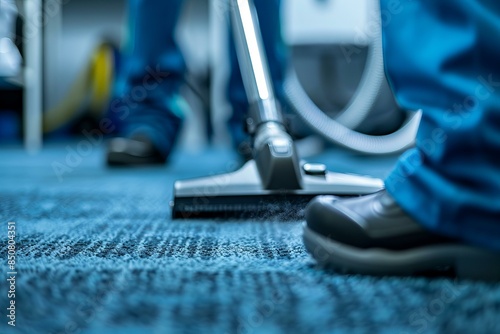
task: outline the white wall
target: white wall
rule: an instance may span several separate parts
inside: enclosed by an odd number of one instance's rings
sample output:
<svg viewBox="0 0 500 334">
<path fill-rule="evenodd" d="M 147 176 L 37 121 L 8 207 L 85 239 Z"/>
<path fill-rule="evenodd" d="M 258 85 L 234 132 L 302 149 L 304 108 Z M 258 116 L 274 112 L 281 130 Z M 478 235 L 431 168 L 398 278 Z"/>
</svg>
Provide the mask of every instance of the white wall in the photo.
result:
<svg viewBox="0 0 500 334">
<path fill-rule="evenodd" d="M 359 32 L 363 31 L 369 13 L 368 12 L 369 3 L 374 0 L 283 0 L 284 37 L 290 45 L 321 44 L 351 43 L 360 35 Z"/>
</svg>

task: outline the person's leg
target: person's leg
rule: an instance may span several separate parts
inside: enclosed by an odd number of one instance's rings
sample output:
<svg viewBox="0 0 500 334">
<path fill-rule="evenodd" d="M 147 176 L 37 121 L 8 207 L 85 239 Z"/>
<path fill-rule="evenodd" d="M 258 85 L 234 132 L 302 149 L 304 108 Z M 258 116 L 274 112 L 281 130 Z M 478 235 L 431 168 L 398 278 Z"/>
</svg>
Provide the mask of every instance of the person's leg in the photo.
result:
<svg viewBox="0 0 500 334">
<path fill-rule="evenodd" d="M 498 42 L 500 38 L 500 3 L 495 0 L 465 0 L 457 2 L 429 0 L 406 2 L 400 15 L 393 15 L 393 21 L 384 29 L 385 54 L 388 74 L 392 87 L 401 106 L 409 110 L 423 109 L 423 116 L 417 137 L 416 148 L 406 153 L 386 181 L 386 188 L 404 210 L 425 227 L 436 232 L 500 250 L 500 61 L 500 50 Z M 382 3 L 386 8 L 391 1 L 383 0 Z"/>
<path fill-rule="evenodd" d="M 279 101 L 283 103 L 283 84 L 285 68 L 287 63 L 287 51 L 282 38 L 280 11 L 281 0 L 254 0 L 255 5 L 259 19 L 262 36 L 275 93 Z M 235 145 L 238 146 L 248 136 L 244 131 L 244 119 L 248 108 L 248 104 L 236 53 L 233 33 L 231 30 L 230 35 L 230 52 L 231 70 L 227 92 L 228 99 L 232 107 L 233 112 L 228 124 Z"/>
<path fill-rule="evenodd" d="M 320 197 L 311 202 L 306 212 L 307 226 L 304 235 L 306 247 L 317 260 L 355 272 L 386 274 L 406 274 L 441 266 L 449 266 L 465 277 L 499 279 L 500 243 L 500 94 L 500 50 L 497 42 L 500 37 L 500 3 L 494 0 L 467 0 L 456 2 L 441 0 L 426 0 L 403 2 L 396 6 L 392 0 L 381 0 L 383 12 L 387 14 L 384 29 L 384 50 L 389 80 L 401 107 L 412 110 L 423 109 L 423 116 L 415 148 L 405 153 L 386 180 L 386 191 L 353 199 L 337 200 L 330 197 Z"/>
<path fill-rule="evenodd" d="M 184 104 L 178 94 L 178 90 L 185 70 L 185 65 L 183 57 L 174 39 L 174 34 L 178 17 L 183 0 L 129 0 L 129 40 L 125 52 L 121 73 L 117 81 L 117 96 L 110 105 L 111 113 L 120 118 L 123 122 L 122 129 L 120 135 L 126 138 L 139 138 L 151 141 L 158 155 L 158 162 L 164 161 L 172 149 L 181 125 Z M 130 151 L 135 151 L 133 146 Z M 147 158 L 144 162 L 150 162 Z"/>
</svg>

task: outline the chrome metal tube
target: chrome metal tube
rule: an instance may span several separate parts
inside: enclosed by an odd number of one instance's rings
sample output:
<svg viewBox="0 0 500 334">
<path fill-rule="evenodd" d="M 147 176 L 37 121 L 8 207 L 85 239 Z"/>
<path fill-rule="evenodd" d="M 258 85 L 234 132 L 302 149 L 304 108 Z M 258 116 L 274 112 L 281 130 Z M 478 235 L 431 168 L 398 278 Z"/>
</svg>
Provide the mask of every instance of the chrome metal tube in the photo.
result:
<svg viewBox="0 0 500 334">
<path fill-rule="evenodd" d="M 283 120 L 280 109 L 275 97 L 267 59 L 263 45 L 262 37 L 255 7 L 252 0 L 232 0 L 232 24 L 237 54 L 244 85 L 250 108 L 250 116 L 256 125 L 271 121 L 283 124 Z"/>
<path fill-rule="evenodd" d="M 264 189 L 301 189 L 303 185 L 299 161 L 293 141 L 285 128 L 279 104 L 275 98 L 267 59 L 264 48 L 256 10 L 252 0 L 233 0 L 232 11 L 232 26 L 240 68 L 247 97 L 250 105 L 248 117 L 249 130 L 254 137 L 253 154 L 262 184 Z"/>
</svg>

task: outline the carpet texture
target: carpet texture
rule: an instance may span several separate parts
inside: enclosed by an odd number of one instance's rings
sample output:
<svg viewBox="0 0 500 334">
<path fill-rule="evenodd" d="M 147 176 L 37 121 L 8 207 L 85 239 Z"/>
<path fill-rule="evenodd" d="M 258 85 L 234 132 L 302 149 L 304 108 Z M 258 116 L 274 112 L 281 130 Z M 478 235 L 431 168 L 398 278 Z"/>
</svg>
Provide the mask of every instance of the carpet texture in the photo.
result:
<svg viewBox="0 0 500 334">
<path fill-rule="evenodd" d="M 213 151 L 199 155 L 176 153 L 170 165 L 154 168 L 108 169 L 104 166 L 102 149 L 96 147 L 79 161 L 67 161 L 68 147 L 54 146 L 35 156 L 29 156 L 15 148 L 0 148 L 0 234 L 2 278 L 0 282 L 1 333 L 318 333 L 500 333 L 500 284 L 456 281 L 452 278 L 396 277 L 378 278 L 363 276 L 344 275 L 318 268 L 306 252 L 301 241 L 302 222 L 281 222 L 272 217 L 263 221 L 170 221 L 169 203 L 174 179 L 228 171 L 236 166 L 236 160 L 232 153 Z M 317 158 L 336 170 L 385 175 L 395 159 L 390 157 L 370 160 L 339 152 Z M 16 329 L 7 325 L 7 221 L 16 221 L 17 236 Z M 69 166 L 59 179 L 54 169 L 60 163 Z"/>
</svg>

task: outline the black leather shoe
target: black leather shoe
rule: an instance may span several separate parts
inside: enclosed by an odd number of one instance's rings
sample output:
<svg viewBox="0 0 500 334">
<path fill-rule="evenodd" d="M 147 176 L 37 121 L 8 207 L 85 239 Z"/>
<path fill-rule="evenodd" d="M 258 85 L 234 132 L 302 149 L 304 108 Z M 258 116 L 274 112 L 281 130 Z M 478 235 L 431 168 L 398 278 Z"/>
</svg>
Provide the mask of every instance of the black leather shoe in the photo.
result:
<svg viewBox="0 0 500 334">
<path fill-rule="evenodd" d="M 311 201 L 306 210 L 306 225 L 304 231 L 304 243 L 309 253 L 321 264 L 330 266 L 343 272 L 378 275 L 409 275 L 441 269 L 453 269 L 459 277 L 477 279 L 495 280 L 500 279 L 500 254 L 467 245 L 457 240 L 438 235 L 426 230 L 414 221 L 401 209 L 385 190 L 373 194 L 355 198 L 341 199 L 330 196 L 320 196 Z"/>
<path fill-rule="evenodd" d="M 111 139 L 108 144 L 107 159 L 108 166 L 127 166 L 144 165 L 161 164 L 165 163 L 166 159 L 146 136 L 135 136 L 131 138 L 122 138 L 120 137 Z"/>
</svg>

